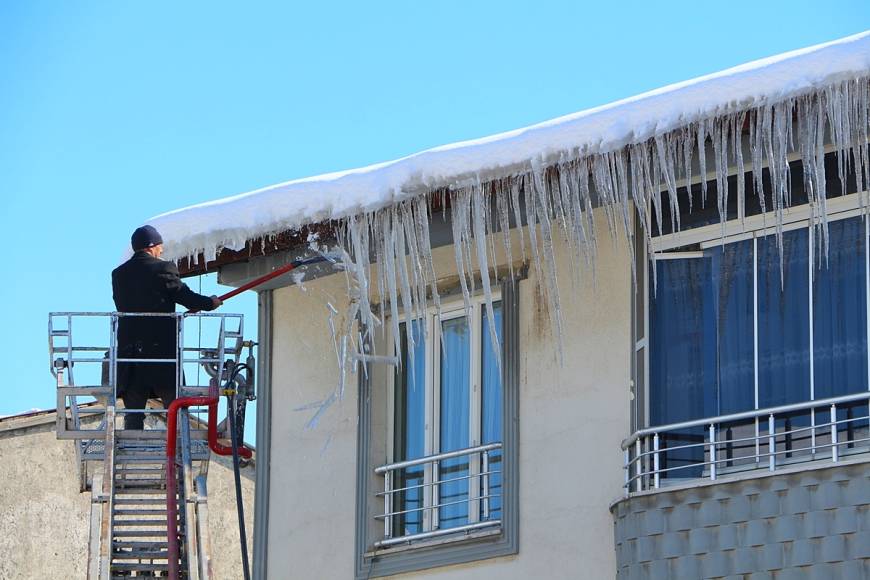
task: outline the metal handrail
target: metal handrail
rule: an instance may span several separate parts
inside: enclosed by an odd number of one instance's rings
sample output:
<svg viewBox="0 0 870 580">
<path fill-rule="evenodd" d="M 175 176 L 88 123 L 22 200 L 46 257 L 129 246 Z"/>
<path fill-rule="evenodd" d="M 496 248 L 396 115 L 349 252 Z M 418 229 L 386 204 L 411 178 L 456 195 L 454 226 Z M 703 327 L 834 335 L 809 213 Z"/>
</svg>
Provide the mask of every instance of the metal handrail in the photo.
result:
<svg viewBox="0 0 870 580">
<path fill-rule="evenodd" d="M 375 469 L 375 473 L 380 475 L 390 471 L 416 466 L 443 460 L 502 448 L 502 443 L 493 443 L 432 455 L 423 457 L 416 459 L 403 461 L 384 465 Z"/>
<path fill-rule="evenodd" d="M 396 493 L 418 489 L 424 489 L 443 484 L 461 481 L 466 481 L 473 478 L 488 475 L 493 475 L 502 473 L 502 470 L 489 470 L 484 472 L 480 472 L 474 475 L 469 475 L 423 483 L 421 484 L 398 488 L 392 488 L 390 493 Z M 387 492 L 378 492 L 374 495 L 381 497 L 387 495 Z"/>
<path fill-rule="evenodd" d="M 384 512 L 375 516 L 375 520 L 384 521 L 384 539 L 374 543 L 375 547 L 380 548 L 406 542 L 485 527 L 499 525 L 500 521 L 491 520 L 490 501 L 501 496 L 501 493 L 491 493 L 490 488 L 491 477 L 502 471 L 491 469 L 491 453 L 499 451 L 504 447 L 500 441 L 383 465 L 374 469 L 374 473 L 384 477 L 384 490 L 374 494 L 384 500 Z M 393 536 L 393 518 L 410 513 L 430 514 L 432 519 L 421 533 Z M 439 510 L 458 505 L 468 505 L 468 524 L 439 531 Z M 394 478 L 399 471 L 418 466 L 428 466 L 422 483 L 393 488 Z M 441 479 L 442 461 L 461 457 L 467 458 L 466 474 Z M 423 496 L 419 499 L 423 505 L 416 507 L 402 505 L 395 509 L 394 502 L 397 494 L 402 494 L 413 489 L 419 489 Z M 446 484 L 460 484 L 467 482 L 467 489 L 459 494 L 463 499 L 451 500 L 456 495 L 440 497 L 440 489 Z"/>
<path fill-rule="evenodd" d="M 670 424 L 645 428 L 637 431 L 622 442 L 621 447 L 625 451 L 641 437 L 669 431 L 684 429 L 692 427 L 716 425 L 748 419 L 752 419 L 809 409 L 836 404 L 852 402 L 870 398 L 870 390 L 865 392 L 804 402 L 716 416 Z"/>
<path fill-rule="evenodd" d="M 867 417 L 856 417 L 849 419 L 845 419 L 814 424 L 814 425 L 775 432 L 777 437 L 806 433 L 811 435 L 813 432 L 820 431 L 836 425 L 842 425 L 867 420 Z M 666 451 L 671 452 L 685 449 L 706 448 L 710 445 L 709 441 L 704 440 L 696 443 L 668 447 Z M 735 438 L 718 441 L 718 445 L 739 443 L 746 442 L 754 442 L 760 437 L 767 437 L 768 433 L 764 435 Z M 635 456 L 633 459 L 642 458 L 653 456 L 656 452 L 652 450 L 646 450 Z M 821 444 L 816 444 L 815 448 L 823 448 L 827 445 Z M 728 461 L 728 459 L 723 459 L 716 462 L 723 462 Z M 793 452 L 794 450 L 781 452 L 784 453 Z M 653 434 L 662 432 L 656 430 Z M 866 397 L 870 398 L 869 392 Z M 650 434 L 645 434 L 641 436 L 646 436 Z M 667 471 L 662 468 L 662 472 Z"/>
<path fill-rule="evenodd" d="M 689 479 L 703 478 L 716 481 L 721 465 L 730 471 L 732 467 L 755 469 L 766 468 L 771 472 L 775 471 L 783 457 L 787 464 L 803 461 L 816 461 L 829 458 L 834 463 L 839 461 L 842 448 L 852 449 L 870 439 L 854 431 L 854 426 L 870 419 L 869 413 L 854 418 L 851 410 L 856 404 L 863 409 L 870 400 L 870 392 L 864 391 L 859 393 L 712 417 L 652 427 L 637 431 L 632 437 L 623 442 L 625 482 L 624 487 L 627 493 L 659 488 L 669 473 L 690 470 L 703 470 L 687 475 Z M 661 444 L 691 427 L 704 427 L 706 432 L 690 439 L 699 441 L 670 446 Z M 755 435 L 732 437 L 734 423 L 743 423 L 747 429 L 754 427 Z M 806 426 L 791 426 L 788 418 L 797 414 L 809 417 L 811 425 Z M 754 449 L 754 453 L 733 455 L 734 443 L 745 443 L 739 447 L 744 451 Z M 816 423 L 817 414 L 829 409 L 830 419 Z M 670 457 L 673 453 L 688 450 L 694 455 L 685 457 Z M 784 430 L 777 430 L 777 419 L 786 421 Z M 846 417 L 838 419 L 838 410 L 849 409 Z M 820 456 L 822 450 L 830 450 L 830 455 Z M 854 452 L 867 452 L 863 446 Z M 845 432 L 845 438 L 841 440 L 840 431 Z M 830 442 L 823 439 L 830 436 Z"/>
</svg>

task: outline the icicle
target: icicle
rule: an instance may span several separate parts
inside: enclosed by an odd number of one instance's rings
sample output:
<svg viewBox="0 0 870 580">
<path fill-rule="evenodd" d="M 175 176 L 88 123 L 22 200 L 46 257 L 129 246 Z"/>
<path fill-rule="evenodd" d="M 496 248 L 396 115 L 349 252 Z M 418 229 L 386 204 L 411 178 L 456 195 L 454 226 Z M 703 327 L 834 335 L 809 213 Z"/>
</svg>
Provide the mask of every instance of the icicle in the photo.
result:
<svg viewBox="0 0 870 580">
<path fill-rule="evenodd" d="M 712 123 L 711 139 L 713 144 L 715 170 L 716 174 L 717 198 L 718 209 L 720 221 L 721 238 L 724 242 L 726 223 L 728 218 L 727 214 L 728 206 L 728 178 L 727 174 L 728 170 L 727 148 L 728 138 L 728 125 L 719 118 Z"/>
<path fill-rule="evenodd" d="M 395 352 L 401 354 L 401 340 L 399 322 L 397 279 L 395 265 L 395 230 L 391 221 L 391 214 L 384 210 L 381 214 L 381 224 L 384 250 L 383 254 L 385 283 L 390 310 L 390 317 L 393 335 Z M 409 345 L 413 343 L 413 333 L 410 326 L 407 331 Z M 411 376 L 415 376 L 412 371 Z"/>
<path fill-rule="evenodd" d="M 516 228 L 520 229 L 521 234 L 519 238 L 522 260 L 526 262 L 525 237 L 522 233 L 523 222 L 520 201 L 520 193 L 522 176 L 517 176 L 511 180 L 510 191 L 510 196 L 511 204 L 513 209 Z M 527 222 L 529 221 L 527 217 Z"/>
<path fill-rule="evenodd" d="M 680 212 L 677 192 L 675 168 L 676 162 L 676 146 L 671 135 L 661 135 L 655 137 L 656 151 L 660 169 L 666 185 L 669 197 L 672 226 L 672 231 L 676 232 L 680 230 Z"/>
<path fill-rule="evenodd" d="M 493 218 L 493 197 L 498 197 L 496 192 L 494 183 L 489 183 L 484 186 L 485 188 L 485 224 L 486 232 L 493 235 L 489 236 L 488 241 L 489 252 L 492 258 L 490 261 L 491 279 L 497 283 L 498 279 L 498 271 L 497 256 L 495 248 L 495 226 Z"/>
<path fill-rule="evenodd" d="M 615 171 L 615 209 L 619 211 L 623 227 L 624 239 L 630 239 L 632 231 L 631 213 L 629 191 L 629 181 L 627 165 L 627 150 L 623 149 L 613 152 L 613 167 Z M 611 231 L 614 244 L 617 240 L 617 233 L 615 229 Z M 656 181 L 658 184 L 658 177 Z"/>
<path fill-rule="evenodd" d="M 763 219 L 765 218 L 767 212 L 763 184 L 763 145 L 760 126 L 760 110 L 755 110 L 750 113 L 749 122 L 749 144 L 752 167 L 754 192 L 759 201 Z"/>
<path fill-rule="evenodd" d="M 590 256 L 593 266 L 593 276 L 594 274 L 594 258 L 597 253 L 597 238 L 595 230 L 592 197 L 589 186 L 590 169 L 587 158 L 579 161 L 577 174 L 576 178 L 578 194 L 580 202 L 578 209 L 581 213 L 581 225 L 585 218 L 585 224 L 583 232 L 587 247 L 589 248 Z"/>
<path fill-rule="evenodd" d="M 481 280 L 484 293 L 484 302 L 487 314 L 490 337 L 493 351 L 496 355 L 497 366 L 501 371 L 501 359 L 498 336 L 495 324 L 495 319 L 493 307 L 493 298 L 489 274 L 487 250 L 487 233 L 485 225 L 485 214 L 488 203 L 479 184 L 472 188 L 472 201 L 471 205 L 473 224 L 473 234 L 477 251 L 478 267 L 481 274 Z"/>
<path fill-rule="evenodd" d="M 513 278 L 514 274 L 510 225 L 509 206 L 510 200 L 509 196 L 505 194 L 502 188 L 495 196 L 496 211 L 506 258 L 508 262 L 510 277 Z M 500 187 L 504 187 L 503 181 Z M 518 222 L 517 227 L 521 226 Z"/>
<path fill-rule="evenodd" d="M 692 182 L 692 162 L 694 147 L 694 143 L 692 137 L 692 124 L 683 130 L 680 135 L 680 141 L 682 145 L 684 177 L 685 185 L 687 189 L 689 202 L 689 213 L 693 212 L 693 198 L 691 194 Z"/>
<path fill-rule="evenodd" d="M 532 263 L 538 283 L 536 289 L 540 297 L 545 297 L 545 291 L 544 287 L 541 283 L 544 279 L 541 258 L 539 251 L 537 232 L 537 227 L 538 213 L 536 209 L 537 204 L 534 195 L 534 189 L 531 183 L 533 179 L 528 175 L 524 177 L 523 184 L 524 204 L 529 236 L 529 243 Z"/>
<path fill-rule="evenodd" d="M 745 180 L 745 172 L 742 141 L 743 128 L 745 119 L 745 112 L 741 112 L 731 117 L 732 150 L 736 161 L 737 170 L 736 181 L 737 189 L 736 193 L 738 202 L 738 213 L 741 220 L 741 224 L 745 226 L 746 203 Z"/>
<path fill-rule="evenodd" d="M 420 196 L 415 200 L 416 208 L 415 210 L 417 243 L 422 260 L 424 269 L 424 278 L 428 278 L 431 296 L 437 313 L 440 317 L 441 311 L 441 303 L 437 285 L 437 276 L 434 265 L 432 254 L 431 242 L 429 224 L 431 217 L 429 210 L 428 200 L 424 196 Z"/>
<path fill-rule="evenodd" d="M 702 209 L 706 208 L 707 190 L 706 150 L 706 139 L 707 121 L 703 120 L 697 123 L 696 128 L 697 142 L 699 165 L 699 170 L 701 182 L 702 202 Z"/>
<path fill-rule="evenodd" d="M 533 175 L 532 188 L 533 211 L 536 213 L 541 235 L 543 264 L 545 288 L 551 327 L 555 332 L 560 363 L 563 359 L 562 338 L 562 321 L 555 261 L 555 249 L 553 244 L 552 229 L 548 208 L 547 193 L 544 187 L 543 175 L 536 171 Z"/>
<path fill-rule="evenodd" d="M 593 156 L 593 180 L 600 203 L 604 210 L 607 219 L 610 232 L 616 231 L 616 225 L 613 211 L 616 201 L 614 177 L 614 171 L 612 171 L 611 153 Z"/>
</svg>

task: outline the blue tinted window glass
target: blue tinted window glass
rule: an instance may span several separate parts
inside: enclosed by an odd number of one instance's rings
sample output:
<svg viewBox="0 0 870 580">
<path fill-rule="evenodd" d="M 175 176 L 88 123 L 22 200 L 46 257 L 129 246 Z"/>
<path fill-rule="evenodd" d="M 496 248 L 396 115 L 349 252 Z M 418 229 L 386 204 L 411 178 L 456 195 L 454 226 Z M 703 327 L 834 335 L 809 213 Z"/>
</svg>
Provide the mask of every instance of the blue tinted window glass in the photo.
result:
<svg viewBox="0 0 870 580">
<path fill-rule="evenodd" d="M 470 383 L 470 331 L 468 321 L 465 317 L 442 321 L 442 350 L 440 370 L 440 451 L 445 452 L 470 447 L 469 427 Z M 467 524 L 468 520 L 468 456 L 440 461 L 440 481 L 446 482 L 439 485 L 439 527 L 444 528 Z"/>
<path fill-rule="evenodd" d="M 827 260 L 822 255 L 820 267 L 814 272 L 813 295 L 813 322 L 814 392 L 817 399 L 837 396 L 867 390 L 867 312 L 866 263 L 865 259 L 866 243 L 865 225 L 861 217 L 829 222 L 829 247 Z"/>
<path fill-rule="evenodd" d="M 699 258 L 657 260 L 655 277 L 657 286 L 650 300 L 650 420 L 653 425 L 666 424 L 709 416 L 715 413 L 716 361 L 716 336 L 711 284 L 711 259 Z M 701 427 L 670 432 L 661 439 L 661 449 L 669 450 L 661 454 L 662 468 L 670 470 L 662 476 L 668 478 L 699 477 L 702 472 L 704 429 Z"/>
<path fill-rule="evenodd" d="M 502 441 L 503 407 L 502 379 L 496 355 L 489 331 L 489 320 L 485 307 L 482 307 L 481 342 L 482 359 L 481 363 L 482 383 L 482 400 L 481 443 L 484 444 Z M 490 519 L 501 519 L 502 467 L 502 450 L 490 452 L 490 473 L 488 490 L 484 489 L 482 493 L 490 496 Z M 500 346 L 502 342 L 503 319 L 501 303 L 493 303 L 493 313 L 495 326 Z"/>
<path fill-rule="evenodd" d="M 411 347 L 405 323 L 400 326 L 401 335 L 402 363 L 398 370 L 394 398 L 395 403 L 394 432 L 394 461 L 400 461 L 422 457 L 425 453 L 425 339 L 422 321 L 414 321 L 412 325 L 413 349 Z M 396 480 L 392 486 L 397 489 L 408 488 L 396 494 L 393 508 L 394 512 L 409 511 L 394 518 L 395 535 L 404 535 L 422 532 L 424 498 L 424 470 L 422 465 L 396 471 Z"/>
<path fill-rule="evenodd" d="M 650 418 L 653 425 L 672 423 L 711 415 L 715 413 L 716 362 L 716 340 L 711 283 L 711 262 L 708 258 L 664 259 L 656 262 L 656 289 L 650 300 Z"/>
<path fill-rule="evenodd" d="M 754 345 L 753 240 L 747 240 L 709 249 L 705 253 L 711 260 L 712 282 L 716 335 L 718 346 L 718 382 L 716 389 L 718 404 L 715 414 L 725 414 L 754 409 Z"/>
<path fill-rule="evenodd" d="M 776 237 L 772 235 L 757 239 L 758 265 L 759 407 L 766 407 L 805 401 L 810 399 L 809 374 L 809 288 L 808 232 L 805 228 L 784 233 L 782 237 L 782 254 L 778 251 Z"/>
</svg>

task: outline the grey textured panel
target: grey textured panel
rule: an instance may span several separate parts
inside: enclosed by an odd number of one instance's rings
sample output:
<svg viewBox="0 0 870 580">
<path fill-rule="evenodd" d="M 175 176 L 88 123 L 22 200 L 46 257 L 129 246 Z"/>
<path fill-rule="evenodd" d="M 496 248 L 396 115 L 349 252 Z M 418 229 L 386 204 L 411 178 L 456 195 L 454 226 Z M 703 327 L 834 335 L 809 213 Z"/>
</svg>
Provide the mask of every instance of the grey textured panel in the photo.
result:
<svg viewBox="0 0 870 580">
<path fill-rule="evenodd" d="M 870 464 L 869 460 L 773 474 L 759 472 L 759 476 L 671 490 L 665 489 L 623 499 L 611 506 L 614 522 L 618 579 L 719 578 L 870 579 Z"/>
</svg>

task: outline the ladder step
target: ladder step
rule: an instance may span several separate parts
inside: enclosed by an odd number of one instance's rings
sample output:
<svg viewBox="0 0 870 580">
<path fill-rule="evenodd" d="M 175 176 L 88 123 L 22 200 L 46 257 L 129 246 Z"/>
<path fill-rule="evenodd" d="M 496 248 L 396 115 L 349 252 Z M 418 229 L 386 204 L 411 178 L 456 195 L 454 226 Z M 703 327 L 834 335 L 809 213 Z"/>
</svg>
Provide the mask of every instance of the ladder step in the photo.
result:
<svg viewBox="0 0 870 580">
<path fill-rule="evenodd" d="M 166 509 L 116 509 L 112 512 L 117 516 L 136 515 L 166 515 Z"/>
<path fill-rule="evenodd" d="M 119 563 L 118 560 L 164 560 L 164 561 L 168 559 L 168 551 L 157 551 L 153 552 L 147 551 L 126 551 L 124 552 L 113 552 L 112 557 L 115 564 Z"/>
<path fill-rule="evenodd" d="M 126 449 L 122 448 L 117 450 L 117 453 L 116 457 L 123 458 L 133 456 L 139 456 L 150 457 L 165 462 L 166 456 L 164 449 Z"/>
<path fill-rule="evenodd" d="M 155 551 L 163 549 L 167 549 L 168 544 L 165 539 L 161 541 L 113 541 L 113 550 L 124 549 L 138 550 L 151 551 Z"/>
<path fill-rule="evenodd" d="M 166 533 L 165 523 L 163 528 L 156 531 L 136 530 L 129 530 L 125 529 L 115 530 L 113 532 L 114 537 L 131 537 L 149 538 L 156 537 L 165 537 Z"/>
<path fill-rule="evenodd" d="M 114 519 L 112 524 L 116 527 L 120 526 L 139 527 L 160 527 L 165 530 L 168 521 L 164 518 L 162 519 Z"/>
<path fill-rule="evenodd" d="M 161 474 L 165 472 L 165 466 L 155 467 L 141 466 L 136 464 L 128 465 L 121 464 L 116 467 L 116 474 L 122 473 L 137 474 L 151 474 L 149 473 Z"/>
<path fill-rule="evenodd" d="M 139 488 L 132 487 L 128 488 L 116 488 L 115 492 L 116 496 L 120 494 L 130 494 L 162 496 L 164 497 L 164 503 L 165 501 L 165 490 L 159 490 L 151 488 Z"/>
<path fill-rule="evenodd" d="M 114 502 L 116 506 L 119 505 L 165 505 L 165 498 L 134 498 L 116 497 Z"/>
<path fill-rule="evenodd" d="M 168 564 L 156 563 L 151 564 L 129 563 L 112 563 L 111 566 L 112 572 L 137 571 L 151 572 L 156 571 L 168 571 Z"/>
</svg>

